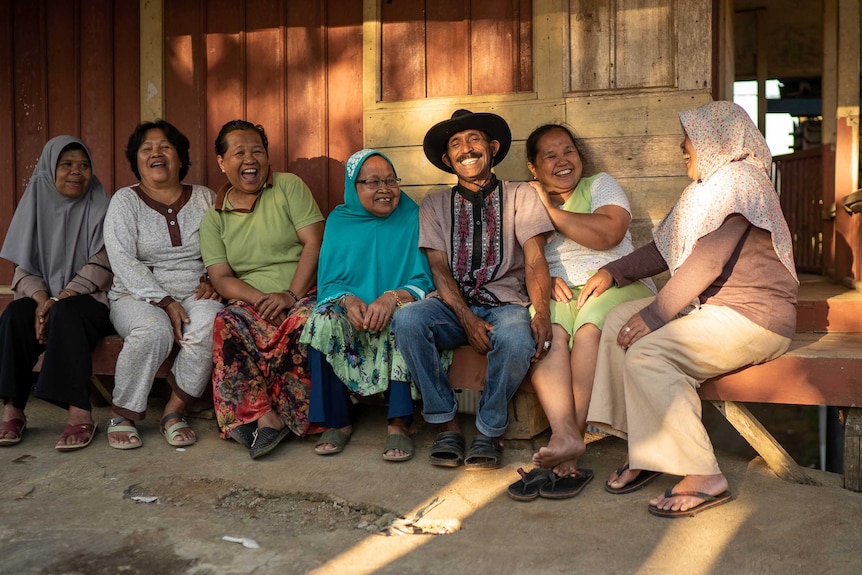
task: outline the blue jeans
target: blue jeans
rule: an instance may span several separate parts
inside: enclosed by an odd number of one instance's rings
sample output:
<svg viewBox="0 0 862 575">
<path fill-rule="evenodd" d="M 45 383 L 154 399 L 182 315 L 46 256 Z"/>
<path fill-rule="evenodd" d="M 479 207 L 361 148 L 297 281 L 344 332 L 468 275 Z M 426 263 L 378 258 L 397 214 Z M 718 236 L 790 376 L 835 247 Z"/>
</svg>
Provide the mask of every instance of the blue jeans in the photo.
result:
<svg viewBox="0 0 862 575">
<path fill-rule="evenodd" d="M 422 415 L 427 422 L 434 424 L 447 423 L 455 418 L 457 409 L 455 395 L 441 363 L 440 350 L 452 349 L 469 344 L 467 334 L 450 308 L 438 298 L 430 298 L 408 305 L 393 318 L 393 328 L 398 346 L 422 395 Z M 471 312 L 495 327 L 488 332 L 492 349 L 487 355 L 488 364 L 483 391 L 476 416 L 476 427 L 481 434 L 491 437 L 499 437 L 504 433 L 508 422 L 508 402 L 515 393 L 528 371 L 535 348 L 530 325 L 530 316 L 526 307 L 512 304 L 491 308 L 471 307 Z"/>
</svg>

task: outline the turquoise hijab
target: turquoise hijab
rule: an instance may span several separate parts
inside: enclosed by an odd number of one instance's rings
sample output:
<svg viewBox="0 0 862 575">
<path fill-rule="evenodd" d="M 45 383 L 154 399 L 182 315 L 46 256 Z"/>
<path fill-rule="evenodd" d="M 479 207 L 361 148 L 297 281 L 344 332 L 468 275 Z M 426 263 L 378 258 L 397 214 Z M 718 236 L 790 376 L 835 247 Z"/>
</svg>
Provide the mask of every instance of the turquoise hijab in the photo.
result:
<svg viewBox="0 0 862 575">
<path fill-rule="evenodd" d="M 426 256 L 418 249 L 419 224 L 417 204 L 402 191 L 397 207 L 387 217 L 379 217 L 367 211 L 360 203 L 356 188 L 356 181 L 362 165 L 370 156 L 380 156 L 392 165 L 388 157 L 376 150 L 364 149 L 353 154 L 347 161 L 345 182 L 344 203 L 336 207 L 327 219 L 318 267 L 318 306 L 352 293 L 368 304 L 390 289 L 406 289 L 417 299 L 423 298 L 434 288 Z"/>
</svg>

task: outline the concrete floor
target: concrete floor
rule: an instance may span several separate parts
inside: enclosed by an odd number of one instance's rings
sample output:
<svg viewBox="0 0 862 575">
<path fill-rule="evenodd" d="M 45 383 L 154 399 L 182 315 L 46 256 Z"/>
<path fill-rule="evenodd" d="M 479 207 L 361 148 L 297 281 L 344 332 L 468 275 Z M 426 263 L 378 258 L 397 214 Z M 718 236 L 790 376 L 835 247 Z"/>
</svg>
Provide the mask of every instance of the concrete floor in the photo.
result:
<svg viewBox="0 0 862 575">
<path fill-rule="evenodd" d="M 358 573 L 403 574 L 465 573 L 476 574 L 663 573 L 859 573 L 862 568 L 862 495 L 842 489 L 840 475 L 812 472 L 823 486 L 802 486 L 778 480 L 760 460 L 718 454 L 736 501 L 692 518 L 672 520 L 653 517 L 646 511 L 648 499 L 672 485 L 676 479 L 665 475 L 640 492 L 622 496 L 606 494 L 602 483 L 625 456 L 625 443 L 611 437 L 592 442 L 581 466 L 593 469 L 597 477 L 578 498 L 514 503 L 504 492 L 520 465 L 529 468 L 530 453 L 543 441 L 510 441 L 504 455 L 504 467 L 489 473 L 435 468 L 426 462 L 435 431 L 425 424 L 415 426 L 416 457 L 406 464 L 383 462 L 384 414 L 379 408 L 365 407 L 346 452 L 325 458 L 313 454 L 314 438 L 288 440 L 267 457 L 253 462 L 238 444 L 217 438 L 214 420 L 190 420 L 201 440 L 183 452 L 167 446 L 156 429 L 161 406 L 155 404 L 141 428 L 143 448 L 122 452 L 108 447 L 104 431 L 108 408 L 93 411 L 101 427 L 93 445 L 79 452 L 59 453 L 52 448 L 65 422 L 64 412 L 35 399 L 28 408 L 29 426 L 21 445 L 0 449 L 0 573 L 127 574 L 145 573 L 212 574 Z M 386 536 L 376 533 L 396 516 L 410 516 L 436 498 L 437 504 L 424 516 L 431 526 L 460 527 L 450 534 Z M 225 535 L 253 540 L 261 547 L 253 549 L 221 539 Z M 159 497 L 159 502 L 137 503 L 134 496 Z"/>
</svg>

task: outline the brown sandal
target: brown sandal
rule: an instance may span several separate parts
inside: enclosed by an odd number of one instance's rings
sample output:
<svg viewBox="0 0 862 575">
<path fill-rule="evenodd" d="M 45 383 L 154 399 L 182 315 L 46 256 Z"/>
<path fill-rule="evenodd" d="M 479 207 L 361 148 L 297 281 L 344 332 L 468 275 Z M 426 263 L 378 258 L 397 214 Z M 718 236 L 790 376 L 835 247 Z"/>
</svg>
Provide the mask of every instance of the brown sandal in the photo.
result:
<svg viewBox="0 0 862 575">
<path fill-rule="evenodd" d="M 26 428 L 26 420 L 17 418 L 6 421 L 0 422 L 0 432 L 11 432 L 15 434 L 15 437 L 8 437 L 0 439 L 0 447 L 5 446 L 10 446 L 18 444 L 23 437 L 23 433 Z"/>
<path fill-rule="evenodd" d="M 69 437 L 76 436 L 85 439 L 84 442 L 71 445 L 59 444 L 55 445 L 55 449 L 62 451 L 72 451 L 81 449 L 89 445 L 92 441 L 98 427 L 94 421 L 93 423 L 77 424 L 70 424 L 66 426 L 59 439 L 64 440 Z"/>
</svg>

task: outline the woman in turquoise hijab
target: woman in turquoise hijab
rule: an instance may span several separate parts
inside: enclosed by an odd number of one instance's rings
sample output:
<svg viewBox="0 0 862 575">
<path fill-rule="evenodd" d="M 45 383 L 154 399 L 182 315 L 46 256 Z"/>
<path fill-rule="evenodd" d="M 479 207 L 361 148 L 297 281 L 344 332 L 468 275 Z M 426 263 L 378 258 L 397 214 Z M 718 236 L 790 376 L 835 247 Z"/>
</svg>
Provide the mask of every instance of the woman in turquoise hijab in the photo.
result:
<svg viewBox="0 0 862 575">
<path fill-rule="evenodd" d="M 387 439 L 382 458 L 389 461 L 404 461 L 413 457 L 414 447 L 408 433 L 417 393 L 391 331 L 391 318 L 404 306 L 425 296 L 433 287 L 427 259 L 418 247 L 418 205 L 400 190 L 397 176 L 390 160 L 377 150 L 364 149 L 352 155 L 346 165 L 344 204 L 337 206 L 327 220 L 318 266 L 318 303 L 303 332 L 301 342 L 308 344 L 312 384 L 308 420 L 328 429 L 314 448 L 317 454 L 329 455 L 341 452 L 352 434 L 351 394 L 367 396 L 384 392 L 388 397 Z"/>
</svg>

